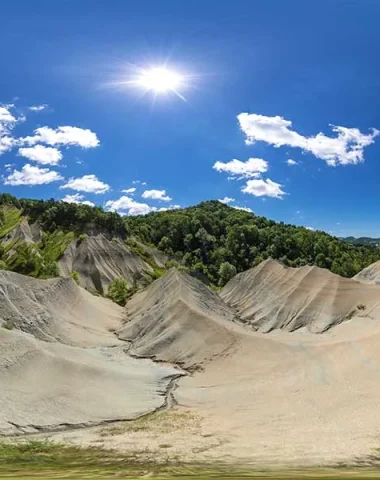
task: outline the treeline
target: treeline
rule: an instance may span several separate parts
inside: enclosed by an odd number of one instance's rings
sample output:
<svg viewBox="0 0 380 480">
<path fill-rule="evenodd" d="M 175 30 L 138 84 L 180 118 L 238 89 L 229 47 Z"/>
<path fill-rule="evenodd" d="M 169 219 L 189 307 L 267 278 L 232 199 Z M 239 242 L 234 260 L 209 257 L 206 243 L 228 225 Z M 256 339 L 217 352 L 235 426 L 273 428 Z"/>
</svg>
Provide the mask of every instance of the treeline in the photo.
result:
<svg viewBox="0 0 380 480">
<path fill-rule="evenodd" d="M 380 250 L 373 246 L 352 245 L 326 233 L 276 222 L 250 213 L 229 207 L 217 201 L 210 201 L 185 209 L 152 213 L 146 216 L 130 217 L 126 219 L 127 229 L 145 243 L 149 244 L 176 258 L 192 271 L 205 275 L 212 284 L 223 284 L 236 272 L 241 272 L 259 263 L 269 257 L 279 260 L 289 266 L 298 267 L 306 265 L 316 265 L 346 277 L 351 277 L 370 264 L 380 259 Z"/>
<path fill-rule="evenodd" d="M 87 233 L 87 231 L 97 231 L 114 235 L 126 236 L 126 225 L 122 217 L 116 213 L 112 212 L 106 212 L 100 207 L 94 207 L 82 204 L 68 203 L 52 199 L 46 200 L 20 199 L 8 194 L 0 194 L 0 205 L 6 205 L 15 207 L 21 210 L 23 215 L 28 217 L 31 224 L 38 220 L 40 227 L 45 231 L 52 232 L 58 229 L 66 231 L 74 231 L 78 233 Z"/>
</svg>

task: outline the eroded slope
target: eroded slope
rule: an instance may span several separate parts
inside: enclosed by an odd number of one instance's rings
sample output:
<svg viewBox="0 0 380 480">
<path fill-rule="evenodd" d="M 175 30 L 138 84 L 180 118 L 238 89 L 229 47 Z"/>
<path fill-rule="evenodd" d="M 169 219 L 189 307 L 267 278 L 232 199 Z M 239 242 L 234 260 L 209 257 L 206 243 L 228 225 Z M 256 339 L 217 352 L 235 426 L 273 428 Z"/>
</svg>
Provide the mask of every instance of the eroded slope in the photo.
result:
<svg viewBox="0 0 380 480">
<path fill-rule="evenodd" d="M 236 337 L 231 328 L 232 322 L 236 319 L 233 311 L 213 292 L 200 282 L 186 274 L 173 269 L 144 290 L 134 296 L 126 305 L 127 321 L 123 327 L 118 333 L 119 338 L 132 342 L 131 353 L 142 356 L 150 356 L 160 360 L 181 364 L 188 368 L 199 368 L 212 359 L 226 352 L 233 347 Z"/>
<path fill-rule="evenodd" d="M 289 268 L 271 259 L 263 262 L 256 267 L 237 275 L 227 283 L 220 293 L 221 298 L 238 312 L 242 320 L 248 323 L 257 330 L 268 332 L 275 329 L 293 331 L 303 327 L 315 333 L 321 333 L 338 324 L 357 316 L 362 317 L 369 316 L 375 318 L 380 317 L 380 288 L 370 285 L 363 285 L 351 279 L 344 278 L 334 274 L 325 269 L 307 266 L 299 268 Z"/>
<path fill-rule="evenodd" d="M 74 239 L 64 253 L 59 262 L 59 266 L 60 274 L 64 276 L 70 276 L 74 270 L 79 273 L 80 283 L 86 289 L 106 294 L 110 283 L 116 278 L 121 277 L 125 278 L 131 286 L 136 283 L 143 283 L 153 271 L 152 267 L 145 262 L 135 254 L 120 240 L 110 240 L 101 234 L 94 236 L 87 236 L 82 240 Z"/>
</svg>

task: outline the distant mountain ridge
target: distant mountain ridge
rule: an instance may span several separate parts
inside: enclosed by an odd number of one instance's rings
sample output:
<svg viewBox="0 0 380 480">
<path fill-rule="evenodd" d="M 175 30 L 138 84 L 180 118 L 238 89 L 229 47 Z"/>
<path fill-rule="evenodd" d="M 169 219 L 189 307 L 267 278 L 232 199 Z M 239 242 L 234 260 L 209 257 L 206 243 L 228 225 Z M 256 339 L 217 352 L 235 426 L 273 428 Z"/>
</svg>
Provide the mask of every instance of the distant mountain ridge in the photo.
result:
<svg viewBox="0 0 380 480">
<path fill-rule="evenodd" d="M 339 237 L 344 241 L 352 244 L 359 245 L 365 245 L 380 246 L 380 238 L 362 237 L 356 237 L 351 236 L 347 237 Z"/>
</svg>

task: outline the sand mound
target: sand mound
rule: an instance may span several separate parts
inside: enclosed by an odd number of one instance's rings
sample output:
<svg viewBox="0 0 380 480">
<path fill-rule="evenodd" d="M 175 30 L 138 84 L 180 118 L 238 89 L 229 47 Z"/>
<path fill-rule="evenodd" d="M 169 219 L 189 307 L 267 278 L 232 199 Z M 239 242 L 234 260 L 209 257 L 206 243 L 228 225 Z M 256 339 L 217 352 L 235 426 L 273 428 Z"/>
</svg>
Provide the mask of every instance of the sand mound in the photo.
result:
<svg viewBox="0 0 380 480">
<path fill-rule="evenodd" d="M 108 287 L 112 280 L 119 277 L 123 277 L 132 285 L 134 282 L 143 283 L 149 273 L 153 271 L 152 267 L 145 262 L 136 255 L 120 240 L 108 240 L 104 235 L 100 234 L 95 236 L 87 236 L 82 241 L 78 240 L 73 240 L 68 247 L 59 262 L 59 266 L 60 274 L 64 276 L 70 276 L 73 271 L 78 271 L 80 278 L 80 285 L 91 291 L 97 291 L 103 294 L 107 293 Z"/>
<path fill-rule="evenodd" d="M 1 386 L 0 407 L 0 435 L 49 430 L 100 423 L 113 420 L 134 418 L 163 406 L 166 400 L 165 395 L 173 375 L 178 375 L 178 371 L 170 367 L 157 365 L 148 360 L 136 360 L 126 355 L 121 348 L 113 347 L 81 348 L 40 341 L 25 333 L 0 329 L 0 382 Z"/>
<path fill-rule="evenodd" d="M 40 339 L 50 341 L 58 341 L 69 344 L 80 345 L 116 344 L 117 340 L 110 331 L 119 327 L 123 314 L 123 309 L 105 299 L 95 297 L 81 288 L 70 278 L 61 278 L 45 280 L 39 280 L 12 272 L 0 271 L 0 324 L 10 326 L 31 334 Z"/>
<path fill-rule="evenodd" d="M 358 273 L 353 279 L 359 282 L 367 284 L 373 284 L 380 285 L 380 261 L 379 261 L 372 264 Z"/>
<path fill-rule="evenodd" d="M 217 294 L 208 289 L 205 285 L 186 274 L 173 269 L 167 273 L 144 290 L 133 297 L 127 304 L 127 322 L 117 335 L 122 339 L 134 342 L 130 351 L 134 355 L 150 356 L 160 360 L 181 364 L 188 368 L 199 368 L 211 359 L 224 353 L 233 347 L 236 337 L 229 327 L 235 316 L 231 309 L 224 304 Z"/>
<path fill-rule="evenodd" d="M 119 340 L 111 331 L 120 328 L 124 310 L 110 301 L 92 295 L 76 285 L 72 279 L 64 278 L 48 280 L 38 280 L 11 272 L 0 272 L 0 435 L 61 428 L 134 417 L 151 411 L 163 405 L 166 400 L 165 395 L 173 376 L 178 376 L 178 371 L 170 367 L 159 366 L 148 360 L 136 360 L 126 355 L 129 345 Z"/>
<path fill-rule="evenodd" d="M 236 309 L 242 320 L 248 323 L 257 330 L 264 332 L 269 332 L 275 329 L 280 329 L 291 331 L 304 327 L 313 332 L 318 333 L 323 332 L 336 325 L 357 316 L 364 317 L 380 318 L 380 290 L 377 286 L 363 285 L 351 279 L 343 278 L 328 271 L 317 267 L 288 268 L 273 260 L 266 260 L 256 267 L 235 276 L 222 290 L 220 295 L 223 300 Z"/>
</svg>

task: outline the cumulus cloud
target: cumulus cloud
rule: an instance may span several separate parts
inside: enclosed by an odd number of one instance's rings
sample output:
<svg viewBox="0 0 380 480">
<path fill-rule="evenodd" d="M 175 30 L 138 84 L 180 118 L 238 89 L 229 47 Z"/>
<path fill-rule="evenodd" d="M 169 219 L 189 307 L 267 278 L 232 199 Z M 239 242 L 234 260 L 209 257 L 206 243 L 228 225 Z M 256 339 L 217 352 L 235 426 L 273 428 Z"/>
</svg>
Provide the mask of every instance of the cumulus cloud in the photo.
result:
<svg viewBox="0 0 380 480">
<path fill-rule="evenodd" d="M 145 203 L 138 202 L 131 198 L 127 196 L 123 196 L 118 199 L 111 201 L 112 200 L 105 202 L 105 208 L 108 210 L 115 211 L 123 215 L 144 215 L 158 209 L 149 205 Z"/>
<path fill-rule="evenodd" d="M 43 104 L 41 105 L 37 105 L 31 106 L 30 105 L 29 110 L 37 112 L 45 110 L 48 106 L 47 104 Z"/>
<path fill-rule="evenodd" d="M 142 198 L 147 199 L 157 200 L 164 201 L 171 201 L 172 199 L 171 197 L 166 194 L 166 190 L 157 190 L 153 189 L 151 190 L 147 190 L 142 193 Z"/>
<path fill-rule="evenodd" d="M 267 178 L 268 179 L 261 179 L 247 180 L 246 185 L 242 188 L 242 192 L 250 194 L 259 197 L 265 196 L 282 199 L 285 193 L 282 189 L 282 185 L 279 184 Z"/>
<path fill-rule="evenodd" d="M 157 211 L 161 212 L 171 210 L 179 209 L 182 207 L 179 205 L 170 205 L 166 207 L 162 207 L 157 210 Z"/>
<path fill-rule="evenodd" d="M 226 197 L 228 196 L 224 197 L 223 199 L 219 199 L 218 201 L 225 204 L 228 204 L 235 201 L 235 199 L 230 197 Z"/>
<path fill-rule="evenodd" d="M 66 195 L 61 201 L 68 203 L 82 204 L 90 206 L 94 206 L 96 205 L 92 202 L 87 200 L 84 200 L 84 196 L 78 193 L 71 195 Z"/>
<path fill-rule="evenodd" d="M 34 135 L 21 138 L 19 140 L 20 144 L 33 145 L 40 143 L 46 144 L 52 146 L 78 146 L 84 148 L 92 148 L 97 147 L 100 143 L 96 134 L 90 130 L 71 126 L 61 126 L 55 129 L 46 126 L 35 129 L 34 131 Z"/>
<path fill-rule="evenodd" d="M 22 167 L 21 171 L 15 170 L 8 177 L 4 178 L 4 184 L 7 185 L 17 186 L 22 185 L 37 185 L 48 184 L 56 181 L 63 180 L 63 178 L 58 172 L 50 170 L 47 168 L 41 168 L 27 164 Z"/>
<path fill-rule="evenodd" d="M 248 212 L 252 213 L 254 211 L 251 208 L 237 205 L 231 205 L 232 208 Z"/>
<path fill-rule="evenodd" d="M 289 159 L 286 161 L 287 165 L 292 166 L 294 166 L 298 164 L 298 162 L 292 159 Z"/>
<path fill-rule="evenodd" d="M 334 137 L 330 137 L 321 132 L 314 136 L 306 137 L 292 130 L 292 122 L 280 116 L 271 117 L 257 114 L 242 113 L 237 116 L 241 129 L 246 136 L 246 144 L 252 144 L 258 141 L 263 141 L 276 147 L 287 146 L 301 148 L 303 151 L 312 153 L 316 157 L 326 161 L 328 165 L 332 166 L 348 164 L 356 164 L 364 161 L 364 157 L 363 152 L 365 148 L 374 142 L 375 137 L 379 135 L 380 131 L 376 129 L 372 129 L 371 133 L 365 134 L 356 128 L 348 128 L 340 126 L 331 126 L 333 132 L 337 135 Z"/>
<path fill-rule="evenodd" d="M 0 155 L 12 149 L 15 144 L 15 139 L 11 136 L 11 132 L 15 125 L 19 122 L 23 120 L 23 118 L 17 118 L 12 114 L 10 110 L 14 105 L 0 105 Z"/>
<path fill-rule="evenodd" d="M 309 226 L 305 226 L 306 229 L 313 231 L 316 230 L 314 228 Z"/>
<path fill-rule="evenodd" d="M 132 188 L 124 189 L 122 191 L 123 193 L 132 194 L 136 192 L 136 188 L 134 187 L 130 187 Z"/>
<path fill-rule="evenodd" d="M 224 172 L 229 174 L 233 177 L 256 178 L 268 170 L 268 162 L 260 158 L 249 158 L 246 162 L 235 159 L 225 163 L 218 161 L 214 164 L 213 168 L 219 172 Z"/>
<path fill-rule="evenodd" d="M 66 184 L 61 186 L 60 189 L 69 189 L 81 192 L 85 192 L 98 194 L 102 194 L 110 190 L 110 186 L 107 184 L 101 181 L 93 174 L 89 174 L 82 177 L 74 178 L 70 178 Z"/>
<path fill-rule="evenodd" d="M 48 147 L 41 145 L 37 145 L 33 147 L 27 147 L 19 148 L 18 152 L 20 156 L 27 158 L 30 160 L 35 161 L 41 164 L 48 165 L 57 165 L 62 158 L 62 153 L 57 149 L 53 147 Z"/>
</svg>

